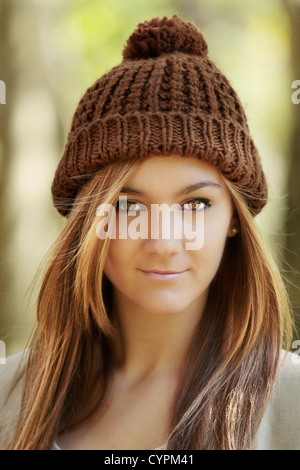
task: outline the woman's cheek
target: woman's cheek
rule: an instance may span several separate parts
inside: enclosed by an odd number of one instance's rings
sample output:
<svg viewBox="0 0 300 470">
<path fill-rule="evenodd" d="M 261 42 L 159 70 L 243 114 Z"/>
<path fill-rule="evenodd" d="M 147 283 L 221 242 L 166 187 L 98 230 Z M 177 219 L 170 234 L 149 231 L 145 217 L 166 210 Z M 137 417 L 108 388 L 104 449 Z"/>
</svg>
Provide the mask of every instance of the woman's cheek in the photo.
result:
<svg viewBox="0 0 300 470">
<path fill-rule="evenodd" d="M 223 227 L 207 226 L 204 232 L 204 242 L 203 246 L 199 252 L 199 257 L 206 261 L 208 268 L 210 264 L 214 270 L 220 263 L 225 247 L 227 236 L 227 230 L 226 226 Z"/>
<path fill-rule="evenodd" d="M 230 225 L 231 216 L 225 208 L 222 211 L 222 206 L 219 210 L 212 213 L 204 216 L 204 246 L 207 245 L 207 246 L 224 248 L 227 237 L 228 230 Z"/>
</svg>

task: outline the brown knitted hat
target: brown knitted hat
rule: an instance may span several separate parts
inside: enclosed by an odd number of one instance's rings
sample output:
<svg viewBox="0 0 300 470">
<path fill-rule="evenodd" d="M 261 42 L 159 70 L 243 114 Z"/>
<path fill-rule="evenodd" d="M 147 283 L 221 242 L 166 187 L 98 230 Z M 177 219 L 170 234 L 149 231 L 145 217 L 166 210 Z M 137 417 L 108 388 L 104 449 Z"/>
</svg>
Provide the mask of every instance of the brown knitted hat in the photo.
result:
<svg viewBox="0 0 300 470">
<path fill-rule="evenodd" d="M 203 36 L 194 24 L 184 21 L 176 15 L 171 18 L 154 18 L 139 24 L 124 46 L 122 62 L 98 79 L 85 93 L 81 99 L 75 112 L 63 155 L 56 171 L 52 186 L 53 203 L 61 215 L 66 216 L 70 211 L 78 190 L 103 165 L 120 159 L 143 158 L 152 155 L 166 155 L 174 153 L 184 156 L 193 155 L 214 165 L 226 178 L 240 186 L 250 197 L 245 196 L 253 217 L 260 212 L 267 200 L 267 185 L 257 150 L 250 136 L 245 114 L 237 95 L 226 78 L 207 56 L 208 48 Z"/>
</svg>

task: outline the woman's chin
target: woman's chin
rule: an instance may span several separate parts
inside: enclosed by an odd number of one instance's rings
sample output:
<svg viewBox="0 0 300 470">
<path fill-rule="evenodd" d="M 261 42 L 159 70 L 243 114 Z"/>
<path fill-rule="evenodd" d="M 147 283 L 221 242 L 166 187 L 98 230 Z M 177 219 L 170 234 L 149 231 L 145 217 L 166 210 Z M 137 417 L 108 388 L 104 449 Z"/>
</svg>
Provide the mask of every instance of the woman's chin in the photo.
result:
<svg viewBox="0 0 300 470">
<path fill-rule="evenodd" d="M 143 310 L 144 310 L 148 313 L 154 316 L 173 315 L 179 314 L 184 311 L 188 308 L 188 304 L 182 304 L 178 302 L 158 302 L 154 304 L 151 303 L 143 306 Z"/>
</svg>

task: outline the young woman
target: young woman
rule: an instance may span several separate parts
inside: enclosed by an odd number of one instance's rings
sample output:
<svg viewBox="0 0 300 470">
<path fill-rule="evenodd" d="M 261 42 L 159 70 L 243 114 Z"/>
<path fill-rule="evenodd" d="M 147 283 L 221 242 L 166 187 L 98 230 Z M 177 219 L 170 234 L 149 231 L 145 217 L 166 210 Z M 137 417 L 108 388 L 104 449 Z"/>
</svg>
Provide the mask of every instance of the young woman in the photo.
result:
<svg viewBox="0 0 300 470">
<path fill-rule="evenodd" d="M 297 401 L 300 384 L 300 373 L 296 354 L 287 353 L 291 339 L 290 309 L 283 280 L 254 219 L 267 202 L 267 186 L 260 159 L 250 135 L 245 114 L 238 98 L 228 81 L 207 56 L 207 45 L 197 27 L 175 16 L 140 23 L 124 47 L 122 63 L 97 80 L 84 94 L 75 113 L 63 156 L 58 166 L 52 186 L 53 201 L 60 214 L 66 217 L 66 224 L 48 258 L 38 299 L 36 328 L 21 361 L 19 354 L 10 358 L 1 373 L 2 401 L 1 438 L 5 449 L 165 449 L 170 450 L 211 449 L 300 449 L 299 416 Z M 174 209 L 171 216 L 153 217 L 162 205 Z M 189 245 L 192 235 L 200 236 L 197 247 Z M 183 228 L 180 237 L 175 236 L 175 226 Z M 169 228 L 168 236 L 164 236 L 164 228 Z"/>
</svg>

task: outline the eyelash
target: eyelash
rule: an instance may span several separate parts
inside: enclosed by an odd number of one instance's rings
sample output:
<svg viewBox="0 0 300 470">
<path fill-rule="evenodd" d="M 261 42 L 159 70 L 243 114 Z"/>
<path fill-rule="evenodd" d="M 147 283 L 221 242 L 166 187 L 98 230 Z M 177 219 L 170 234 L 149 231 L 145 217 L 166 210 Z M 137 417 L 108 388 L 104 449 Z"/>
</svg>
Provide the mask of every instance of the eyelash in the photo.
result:
<svg viewBox="0 0 300 470">
<path fill-rule="evenodd" d="M 205 198 L 193 198 L 183 203 L 183 207 L 185 204 L 189 204 L 197 200 L 199 205 L 199 201 L 205 205 L 206 206 L 202 209 L 191 209 L 192 212 L 204 211 L 210 208 L 211 206 L 211 201 Z M 124 209 L 120 208 L 120 203 L 118 200 L 116 207 L 117 211 L 122 210 L 120 211 L 125 212 Z M 127 205 L 134 204 L 138 205 L 140 204 L 134 201 L 127 200 Z M 139 209 L 135 209 L 135 211 L 139 211 Z M 128 206 L 127 208 L 127 212 L 129 211 Z M 144 206 L 143 204 L 140 205 Z"/>
<path fill-rule="evenodd" d="M 205 198 L 194 198 L 192 199 L 187 201 L 183 204 L 189 204 L 195 201 L 199 201 L 205 205 L 204 209 L 201 210 L 205 210 L 204 211 L 210 208 L 208 207 L 211 207 L 211 201 Z M 192 209 L 193 212 L 197 212 L 197 210 L 198 209 Z M 201 211 L 200 208 L 198 211 Z"/>
</svg>

